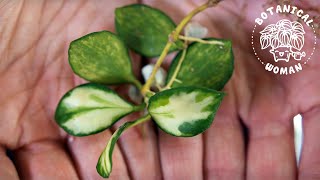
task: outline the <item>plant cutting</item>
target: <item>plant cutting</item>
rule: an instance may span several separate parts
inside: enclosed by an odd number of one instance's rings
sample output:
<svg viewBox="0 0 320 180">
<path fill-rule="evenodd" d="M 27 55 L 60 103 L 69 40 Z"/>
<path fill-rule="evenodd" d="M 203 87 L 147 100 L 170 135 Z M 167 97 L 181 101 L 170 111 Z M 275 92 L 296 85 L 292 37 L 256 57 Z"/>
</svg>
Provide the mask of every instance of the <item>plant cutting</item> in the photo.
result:
<svg viewBox="0 0 320 180">
<path fill-rule="evenodd" d="M 115 131 L 100 156 L 96 168 L 101 177 L 109 177 L 112 170 L 112 155 L 114 147 L 121 134 L 126 130 L 152 119 L 159 128 L 170 135 L 181 137 L 192 137 L 204 132 L 212 124 L 214 117 L 223 98 L 224 94 L 221 90 L 231 77 L 233 70 L 233 55 L 231 41 L 212 38 L 200 38 L 181 33 L 185 27 L 195 15 L 218 4 L 219 0 L 210 0 L 191 12 L 177 26 L 163 11 L 141 4 L 130 5 L 115 9 L 115 21 L 116 33 L 105 31 L 95 32 L 82 37 L 71 42 L 69 49 L 69 63 L 75 74 L 90 82 L 74 88 L 65 94 L 61 99 L 57 107 L 55 115 L 56 122 L 68 133 L 75 136 L 86 136 L 98 133 L 109 128 L 123 117 L 133 112 L 144 111 L 144 115 L 136 120 L 125 123 Z M 145 57 L 159 57 L 144 85 L 134 76 L 128 48 Z M 135 86 L 141 94 L 143 100 L 137 104 L 132 103 L 122 98 L 115 92 L 106 86 L 120 84 L 129 83 Z M 178 51 L 170 66 L 164 85 L 158 83 L 156 88 L 152 88 L 156 81 L 156 75 L 166 56 L 170 53 Z"/>
</svg>

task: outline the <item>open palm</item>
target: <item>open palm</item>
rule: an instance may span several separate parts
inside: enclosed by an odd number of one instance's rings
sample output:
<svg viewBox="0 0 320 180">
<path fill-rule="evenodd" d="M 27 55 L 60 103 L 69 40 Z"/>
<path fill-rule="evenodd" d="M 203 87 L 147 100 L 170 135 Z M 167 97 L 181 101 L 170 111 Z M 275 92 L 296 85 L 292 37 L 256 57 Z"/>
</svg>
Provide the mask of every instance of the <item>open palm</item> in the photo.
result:
<svg viewBox="0 0 320 180">
<path fill-rule="evenodd" d="M 320 132 L 320 110 L 318 106 L 320 102 L 320 83 L 317 81 L 320 53 L 316 52 L 304 72 L 291 76 L 279 77 L 267 72 L 252 53 L 250 40 L 254 19 L 262 9 L 263 2 L 226 0 L 217 7 L 206 11 L 194 19 L 208 27 L 210 35 L 216 37 L 229 38 L 233 39 L 235 58 L 235 71 L 231 80 L 226 87 L 227 95 L 215 119 L 213 126 L 202 135 L 191 138 L 180 138 L 172 137 L 160 131 L 155 131 L 150 123 L 143 134 L 139 127 L 128 131 L 121 138 L 114 154 L 114 167 L 110 179 L 162 179 L 242 179 L 246 178 L 251 179 L 295 179 L 298 172 L 301 179 L 320 179 L 320 143 L 316 140 Z M 54 111 L 58 101 L 65 92 L 83 82 L 73 75 L 67 60 L 67 51 L 70 41 L 91 32 L 103 30 L 113 31 L 114 8 L 136 2 L 132 0 L 113 1 L 109 0 L 77 1 L 20 1 L 0 1 L 0 16 L 3 20 L 0 27 L 0 76 L 1 90 L 0 99 L 1 105 L 0 114 L 0 176 L 4 179 L 17 179 L 18 175 L 24 179 L 100 179 L 94 168 L 99 156 L 111 134 L 111 129 L 93 136 L 78 138 L 69 136 L 56 125 L 53 118 Z M 143 2 L 159 8 L 168 13 L 177 22 L 196 6 L 205 2 L 201 0 L 179 1 L 162 1 L 148 0 Z M 298 170 L 295 162 L 292 121 L 293 116 L 301 112 L 304 116 L 305 139 L 301 162 Z M 304 8 L 320 7 L 319 2 L 311 1 L 303 4 Z M 14 165 L 6 155 L 6 149 L 12 150 L 14 157 Z M 312 8 L 315 12 L 319 13 L 319 9 Z"/>
</svg>

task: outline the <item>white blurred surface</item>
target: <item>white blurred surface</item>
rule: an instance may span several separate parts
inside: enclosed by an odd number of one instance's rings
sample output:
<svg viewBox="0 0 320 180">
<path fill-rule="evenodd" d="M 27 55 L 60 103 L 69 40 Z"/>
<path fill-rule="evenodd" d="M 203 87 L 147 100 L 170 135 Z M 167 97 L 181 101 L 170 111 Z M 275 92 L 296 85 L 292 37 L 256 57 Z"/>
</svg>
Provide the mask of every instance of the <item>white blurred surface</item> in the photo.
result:
<svg viewBox="0 0 320 180">
<path fill-rule="evenodd" d="M 293 118 L 294 130 L 294 138 L 295 148 L 297 164 L 299 164 L 301 153 L 302 148 L 303 144 L 303 129 L 302 124 L 303 118 L 300 113 Z"/>
</svg>

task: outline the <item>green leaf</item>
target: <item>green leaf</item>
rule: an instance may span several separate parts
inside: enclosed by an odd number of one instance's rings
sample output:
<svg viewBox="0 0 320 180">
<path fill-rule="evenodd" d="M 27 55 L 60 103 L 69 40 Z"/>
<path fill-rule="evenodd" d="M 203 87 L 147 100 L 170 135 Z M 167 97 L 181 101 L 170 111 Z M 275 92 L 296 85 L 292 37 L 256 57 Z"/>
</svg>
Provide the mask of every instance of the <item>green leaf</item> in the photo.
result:
<svg viewBox="0 0 320 180">
<path fill-rule="evenodd" d="M 114 34 L 110 32 L 106 31 L 102 31 L 89 34 L 71 42 L 69 49 L 69 62 L 74 72 L 81 77 L 89 81 L 98 83 L 109 84 L 129 83 L 133 83 L 137 81 L 134 76 L 132 70 L 130 58 L 127 49 L 122 41 Z"/>
<path fill-rule="evenodd" d="M 118 128 L 120 129 L 117 129 L 110 139 L 106 147 L 100 156 L 96 167 L 97 171 L 102 177 L 107 178 L 109 177 L 112 170 L 112 154 L 117 141 L 123 132 L 132 122 L 128 122 L 123 125 Z"/>
<path fill-rule="evenodd" d="M 234 58 L 232 50 L 232 45 L 230 41 L 213 39 L 211 38 L 206 41 L 220 41 L 225 45 L 213 44 L 205 44 L 196 42 L 192 44 L 188 47 L 186 56 L 181 66 L 180 70 L 172 87 L 193 86 L 211 88 L 209 89 L 221 90 L 231 77 L 233 72 L 234 64 Z M 178 64 L 178 62 L 183 52 L 180 52 L 174 59 L 169 69 L 167 81 L 171 78 Z"/>
<path fill-rule="evenodd" d="M 59 125 L 61 127 L 70 134 L 76 136 L 84 136 L 97 133 L 102 131 L 108 128 L 118 120 L 124 116 L 134 111 L 137 111 L 141 109 L 141 107 L 133 105 L 127 102 L 122 99 L 113 91 L 109 89 L 102 85 L 90 83 L 91 84 L 87 84 L 81 85 L 73 89 L 66 93 L 60 101 L 56 110 L 55 117 L 56 121 Z"/>
<path fill-rule="evenodd" d="M 134 121 L 128 122 L 127 122 L 118 128 L 114 133 L 110 139 L 107 145 L 104 150 L 100 156 L 96 167 L 97 171 L 102 177 L 107 178 L 108 178 L 112 170 L 112 154 L 117 141 L 122 133 L 127 129 L 140 123 L 148 119 L 150 119 L 150 115 L 146 115 Z"/>
<path fill-rule="evenodd" d="M 172 19 L 160 10 L 145 5 L 139 4 L 135 4 L 115 9 L 115 14 L 116 16 L 115 21 L 116 29 L 119 35 L 125 42 L 129 47 L 140 54 L 144 56 L 151 57 L 159 56 L 164 48 L 168 40 L 169 36 L 175 28 L 176 26 Z M 170 51 L 176 50 L 183 47 L 183 43 L 181 41 L 177 41 Z"/>
<path fill-rule="evenodd" d="M 187 87 L 179 87 L 160 92 L 151 97 L 149 101 L 148 111 L 154 120 L 161 129 L 170 134 L 175 136 L 179 136 L 188 137 L 197 135 L 203 132 L 211 125 L 214 116 L 223 98 L 224 93 L 209 89 L 205 88 Z"/>
</svg>

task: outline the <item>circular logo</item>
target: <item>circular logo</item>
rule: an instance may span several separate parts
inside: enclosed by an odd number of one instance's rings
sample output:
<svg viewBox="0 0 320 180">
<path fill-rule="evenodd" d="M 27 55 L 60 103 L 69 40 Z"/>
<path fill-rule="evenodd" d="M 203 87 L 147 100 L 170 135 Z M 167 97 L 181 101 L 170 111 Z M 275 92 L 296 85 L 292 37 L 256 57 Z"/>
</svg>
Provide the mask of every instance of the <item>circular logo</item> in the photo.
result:
<svg viewBox="0 0 320 180">
<path fill-rule="evenodd" d="M 297 73 L 301 71 L 311 58 L 314 53 L 316 48 L 317 40 L 314 27 L 313 26 L 313 19 L 301 9 L 290 5 L 278 5 L 275 7 L 270 7 L 261 13 L 261 17 L 256 18 L 254 27 L 251 38 L 252 40 L 252 46 L 255 56 L 259 60 L 266 70 L 275 74 L 284 75 L 289 75 Z"/>
</svg>

